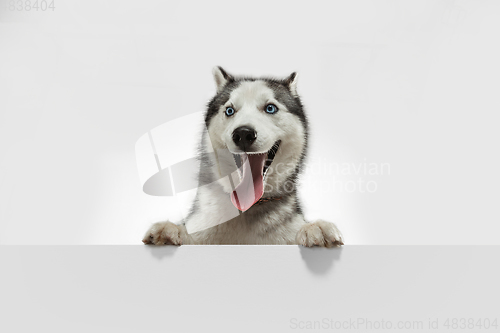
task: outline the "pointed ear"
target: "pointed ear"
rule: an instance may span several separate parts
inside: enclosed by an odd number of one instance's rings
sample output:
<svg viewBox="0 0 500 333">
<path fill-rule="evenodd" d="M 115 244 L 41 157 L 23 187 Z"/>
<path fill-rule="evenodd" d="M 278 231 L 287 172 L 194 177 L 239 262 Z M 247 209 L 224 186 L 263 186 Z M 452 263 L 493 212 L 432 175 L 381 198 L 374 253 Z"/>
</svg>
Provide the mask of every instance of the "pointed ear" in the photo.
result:
<svg viewBox="0 0 500 333">
<path fill-rule="evenodd" d="M 298 96 L 297 91 L 297 80 L 298 76 L 297 72 L 293 72 L 286 78 L 284 80 L 285 85 L 288 87 L 293 96 Z"/>
<path fill-rule="evenodd" d="M 222 67 L 218 66 L 215 66 L 212 71 L 216 85 L 217 89 L 217 92 L 220 92 L 225 85 L 229 82 L 234 80 L 234 78 L 225 71 Z"/>
</svg>

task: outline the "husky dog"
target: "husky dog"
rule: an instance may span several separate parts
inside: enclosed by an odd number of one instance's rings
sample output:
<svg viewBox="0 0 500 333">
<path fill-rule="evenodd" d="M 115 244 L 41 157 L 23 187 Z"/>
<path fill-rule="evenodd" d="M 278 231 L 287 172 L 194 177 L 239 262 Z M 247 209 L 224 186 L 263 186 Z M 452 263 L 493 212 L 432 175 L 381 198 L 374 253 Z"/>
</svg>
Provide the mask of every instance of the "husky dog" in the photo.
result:
<svg viewBox="0 0 500 333">
<path fill-rule="evenodd" d="M 166 245 L 197 244 L 297 244 L 310 247 L 314 246 L 331 247 L 343 245 L 342 235 L 334 224 L 321 220 L 309 223 L 305 221 L 298 199 L 296 189 L 297 178 L 303 164 L 307 148 L 308 124 L 301 101 L 297 93 L 297 74 L 293 73 L 284 79 L 237 77 L 229 74 L 219 66 L 213 69 L 217 92 L 208 105 L 205 120 L 207 130 L 201 139 L 200 152 L 201 163 L 199 178 L 200 185 L 190 214 L 180 226 L 171 222 L 160 222 L 152 225 L 142 240 L 145 244 Z"/>
</svg>

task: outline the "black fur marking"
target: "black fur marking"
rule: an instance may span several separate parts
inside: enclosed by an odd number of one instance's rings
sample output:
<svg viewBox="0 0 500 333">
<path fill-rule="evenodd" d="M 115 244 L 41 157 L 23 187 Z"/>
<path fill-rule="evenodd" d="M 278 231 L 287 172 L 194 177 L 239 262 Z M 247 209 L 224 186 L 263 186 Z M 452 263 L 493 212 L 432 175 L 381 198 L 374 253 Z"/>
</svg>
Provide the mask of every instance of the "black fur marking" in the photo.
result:
<svg viewBox="0 0 500 333">
<path fill-rule="evenodd" d="M 210 120 L 219 112 L 220 106 L 225 104 L 229 100 L 231 92 L 239 86 L 242 80 L 229 80 L 226 84 L 221 91 L 214 96 L 208 104 L 207 111 L 205 115 L 205 123 L 208 128 Z"/>
<path fill-rule="evenodd" d="M 299 97 L 293 96 L 288 87 L 288 83 L 284 80 L 278 80 L 270 78 L 263 78 L 269 88 L 273 91 L 276 99 L 285 105 L 289 112 L 297 116 L 301 120 L 303 124 L 307 124 L 307 119 L 303 107 L 302 103 Z"/>
<path fill-rule="evenodd" d="M 218 94 L 216 94 L 208 104 L 208 109 L 205 118 L 206 125 L 208 126 L 211 118 L 217 114 L 221 105 L 225 104 L 228 100 L 232 91 L 238 87 L 241 82 L 261 80 L 265 82 L 270 89 L 274 92 L 275 98 L 286 106 L 289 112 L 297 116 L 307 128 L 307 119 L 303 110 L 303 106 L 299 97 L 293 96 L 289 88 L 289 84 L 292 82 L 296 75 L 296 73 L 292 73 L 290 76 L 283 80 L 271 78 L 234 77 L 226 73 L 223 69 L 219 67 L 225 78 L 227 77 L 229 81 Z"/>
</svg>

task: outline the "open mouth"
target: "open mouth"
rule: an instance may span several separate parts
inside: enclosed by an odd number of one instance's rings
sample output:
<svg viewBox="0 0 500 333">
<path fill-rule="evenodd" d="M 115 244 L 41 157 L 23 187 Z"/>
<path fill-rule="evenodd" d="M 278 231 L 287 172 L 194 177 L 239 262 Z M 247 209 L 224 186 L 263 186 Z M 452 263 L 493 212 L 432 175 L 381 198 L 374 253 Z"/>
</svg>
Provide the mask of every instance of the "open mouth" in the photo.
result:
<svg viewBox="0 0 500 333">
<path fill-rule="evenodd" d="M 262 197 L 264 190 L 264 180 L 271 165 L 278 151 L 281 142 L 279 139 L 268 152 L 260 153 L 251 153 L 233 154 L 241 181 L 231 194 L 231 200 L 235 207 L 241 211 L 246 211 Z"/>
</svg>

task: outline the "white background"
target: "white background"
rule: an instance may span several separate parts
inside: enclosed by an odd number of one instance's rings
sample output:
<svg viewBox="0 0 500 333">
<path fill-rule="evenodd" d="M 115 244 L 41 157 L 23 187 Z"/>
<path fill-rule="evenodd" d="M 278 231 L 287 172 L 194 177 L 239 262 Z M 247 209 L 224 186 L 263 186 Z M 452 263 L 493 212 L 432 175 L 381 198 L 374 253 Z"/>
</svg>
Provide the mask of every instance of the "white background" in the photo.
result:
<svg viewBox="0 0 500 333">
<path fill-rule="evenodd" d="M 284 2 L 255 1 L 239 4 L 228 2 L 98 1 L 55 1 L 55 11 L 9 11 L 7 1 L 2 0 L 0 12 L 0 244 L 138 244 L 151 222 L 178 216 L 176 199 L 146 196 L 142 191 L 136 167 L 134 147 L 136 140 L 148 130 L 180 116 L 200 111 L 215 91 L 210 69 L 217 64 L 236 74 L 284 76 L 295 70 L 300 73 L 299 88 L 311 122 L 311 166 L 371 163 L 390 165 L 390 174 L 374 175 L 336 174 L 310 169 L 303 179 L 302 195 L 307 217 L 335 221 L 344 233 L 347 244 L 499 244 L 499 184 L 498 123 L 500 3 L 493 1 L 398 1 Z M 359 177 L 377 184 L 376 192 L 325 190 L 318 181 L 326 183 L 357 181 Z"/>
</svg>

